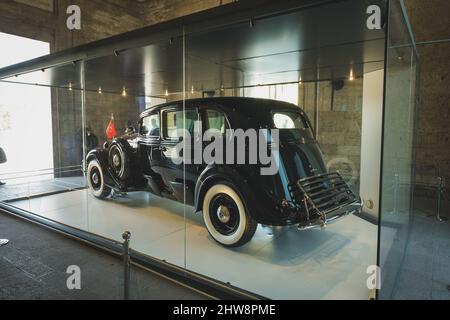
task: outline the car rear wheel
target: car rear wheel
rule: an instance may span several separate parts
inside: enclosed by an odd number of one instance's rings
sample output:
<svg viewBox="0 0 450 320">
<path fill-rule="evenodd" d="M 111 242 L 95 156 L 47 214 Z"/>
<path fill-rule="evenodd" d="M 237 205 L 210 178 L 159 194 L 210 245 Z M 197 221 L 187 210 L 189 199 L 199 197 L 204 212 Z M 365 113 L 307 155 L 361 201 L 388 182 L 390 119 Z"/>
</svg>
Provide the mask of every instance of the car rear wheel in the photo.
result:
<svg viewBox="0 0 450 320">
<path fill-rule="evenodd" d="M 236 247 L 241 246 L 250 241 L 256 231 L 257 223 L 249 214 L 239 194 L 235 191 L 233 187 L 223 182 L 212 186 L 205 195 L 203 202 L 203 218 L 208 231 L 215 241 L 226 247 Z"/>
<path fill-rule="evenodd" d="M 88 185 L 93 195 L 98 198 L 102 199 L 108 196 L 111 192 L 111 188 L 105 185 L 105 183 L 103 171 L 98 161 L 99 160 L 94 159 L 89 162 L 87 171 L 87 175 Z"/>
</svg>

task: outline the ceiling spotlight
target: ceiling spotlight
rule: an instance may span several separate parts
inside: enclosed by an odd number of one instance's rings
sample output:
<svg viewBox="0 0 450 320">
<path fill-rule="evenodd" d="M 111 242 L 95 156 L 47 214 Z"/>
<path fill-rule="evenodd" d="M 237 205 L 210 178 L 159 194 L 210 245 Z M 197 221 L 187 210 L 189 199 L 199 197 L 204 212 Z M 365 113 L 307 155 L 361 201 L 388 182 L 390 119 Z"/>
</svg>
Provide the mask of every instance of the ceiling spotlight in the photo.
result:
<svg viewBox="0 0 450 320">
<path fill-rule="evenodd" d="M 349 78 L 347 78 L 351 81 L 353 81 L 355 79 L 353 74 L 353 70 L 351 68 Z"/>
<path fill-rule="evenodd" d="M 125 87 L 123 87 L 122 92 L 121 96 L 122 95 L 124 97 L 128 96 L 127 95 L 127 92 Z"/>
</svg>

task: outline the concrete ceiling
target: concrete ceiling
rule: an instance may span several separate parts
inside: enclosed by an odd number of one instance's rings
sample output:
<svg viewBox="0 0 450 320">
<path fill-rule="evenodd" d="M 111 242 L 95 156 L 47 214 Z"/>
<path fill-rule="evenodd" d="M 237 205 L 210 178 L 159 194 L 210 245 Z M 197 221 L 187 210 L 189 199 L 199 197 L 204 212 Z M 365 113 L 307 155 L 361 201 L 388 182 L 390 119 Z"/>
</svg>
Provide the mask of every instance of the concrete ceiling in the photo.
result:
<svg viewBox="0 0 450 320">
<path fill-rule="evenodd" d="M 125 86 L 130 94 L 153 96 L 163 96 L 167 90 L 172 93 L 187 90 L 213 90 L 236 87 L 301 81 L 310 81 L 348 78 L 351 69 L 355 77 L 360 77 L 365 72 L 384 68 L 385 30 L 367 30 L 366 25 L 366 14 L 367 2 L 359 0 L 345 0 L 331 3 L 325 6 L 313 6 L 307 9 L 289 11 L 284 14 L 262 16 L 254 20 L 230 20 L 229 25 L 218 27 L 213 21 L 206 27 L 198 29 L 185 26 L 186 37 L 165 38 L 161 37 L 145 46 L 121 51 L 119 55 L 112 54 L 90 59 L 86 64 L 86 89 L 96 90 L 101 86 L 103 91 L 120 92 Z M 79 64 L 50 68 L 40 77 L 45 84 L 59 86 L 78 86 L 80 73 Z M 25 79 L 26 75 L 7 79 L 17 81 Z M 183 69 L 185 65 L 186 84 L 183 84 Z M 178 27 L 180 34 L 183 26 Z"/>
</svg>

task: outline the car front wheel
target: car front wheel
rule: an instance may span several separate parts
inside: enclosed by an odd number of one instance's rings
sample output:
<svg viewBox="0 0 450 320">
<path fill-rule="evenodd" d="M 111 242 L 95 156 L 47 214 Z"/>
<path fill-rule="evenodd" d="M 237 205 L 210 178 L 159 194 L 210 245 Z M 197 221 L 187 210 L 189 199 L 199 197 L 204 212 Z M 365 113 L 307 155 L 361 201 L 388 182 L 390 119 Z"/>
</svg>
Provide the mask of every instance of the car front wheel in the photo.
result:
<svg viewBox="0 0 450 320">
<path fill-rule="evenodd" d="M 106 186 L 104 178 L 103 171 L 98 161 L 99 160 L 94 159 L 89 162 L 87 170 L 87 176 L 88 184 L 89 188 L 95 197 L 102 199 L 108 196 L 111 192 L 111 188 Z"/>
<path fill-rule="evenodd" d="M 205 195 L 203 202 L 203 218 L 208 231 L 215 241 L 226 247 L 236 247 L 241 246 L 250 241 L 256 231 L 257 223 L 249 214 L 240 196 L 232 187 L 224 182 L 212 186 Z"/>
</svg>

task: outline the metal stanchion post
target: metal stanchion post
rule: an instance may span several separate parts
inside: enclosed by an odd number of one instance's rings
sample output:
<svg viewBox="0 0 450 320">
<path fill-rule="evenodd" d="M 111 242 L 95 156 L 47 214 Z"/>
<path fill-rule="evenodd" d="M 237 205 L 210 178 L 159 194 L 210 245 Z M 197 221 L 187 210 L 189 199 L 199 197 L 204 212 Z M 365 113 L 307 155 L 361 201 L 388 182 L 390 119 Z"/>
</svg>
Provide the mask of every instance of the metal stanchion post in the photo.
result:
<svg viewBox="0 0 450 320">
<path fill-rule="evenodd" d="M 124 239 L 123 246 L 124 252 L 123 256 L 124 268 L 124 300 L 129 300 L 129 296 L 130 290 L 129 291 L 130 283 L 130 249 L 129 245 L 131 236 L 131 232 L 127 231 L 122 234 L 123 241 Z"/>
<path fill-rule="evenodd" d="M 448 219 L 448 218 L 440 216 L 441 203 L 441 199 L 442 195 L 444 192 L 444 186 L 442 177 L 438 177 L 437 180 L 437 220 L 441 222 L 443 221 L 447 221 Z"/>
</svg>

